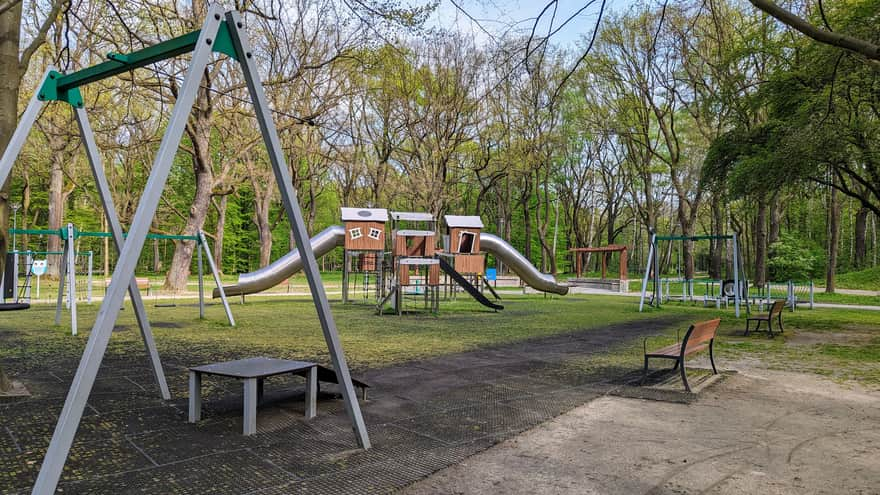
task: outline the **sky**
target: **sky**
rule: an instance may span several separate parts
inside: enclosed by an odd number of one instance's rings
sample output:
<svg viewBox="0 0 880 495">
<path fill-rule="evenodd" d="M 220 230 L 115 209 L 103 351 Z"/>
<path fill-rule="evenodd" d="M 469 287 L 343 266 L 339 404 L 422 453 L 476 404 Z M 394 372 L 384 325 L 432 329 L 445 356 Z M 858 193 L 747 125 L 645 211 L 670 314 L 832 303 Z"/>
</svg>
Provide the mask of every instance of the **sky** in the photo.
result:
<svg viewBox="0 0 880 495">
<path fill-rule="evenodd" d="M 500 35 L 507 31 L 514 30 L 528 35 L 534 25 L 535 19 L 547 4 L 549 0 L 440 0 L 440 4 L 428 24 L 449 29 L 456 26 L 462 32 L 472 34 L 478 41 L 492 43 L 492 37 Z M 568 19 L 575 16 L 552 37 L 553 43 L 564 48 L 573 48 L 583 36 L 591 34 L 598 15 L 600 0 L 578 13 L 590 0 L 559 0 L 555 19 L 552 25 L 555 30 Z M 551 25 L 552 8 L 543 16 L 536 32 L 546 35 Z M 606 13 L 610 10 L 623 10 L 632 0 L 608 0 L 605 7 Z M 470 20 L 463 10 L 478 22 Z"/>
</svg>

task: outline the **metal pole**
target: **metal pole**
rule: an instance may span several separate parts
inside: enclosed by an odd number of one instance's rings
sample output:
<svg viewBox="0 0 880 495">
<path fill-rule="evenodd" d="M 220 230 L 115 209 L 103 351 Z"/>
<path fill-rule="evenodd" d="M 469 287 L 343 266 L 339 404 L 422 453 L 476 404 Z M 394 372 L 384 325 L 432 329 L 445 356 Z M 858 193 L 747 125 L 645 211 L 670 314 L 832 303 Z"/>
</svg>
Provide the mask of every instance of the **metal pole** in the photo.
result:
<svg viewBox="0 0 880 495">
<path fill-rule="evenodd" d="M 92 303 L 93 274 L 93 252 L 88 250 L 88 262 L 87 285 L 87 299 L 88 305 Z"/>
<path fill-rule="evenodd" d="M 14 213 L 13 232 L 13 237 L 12 250 L 13 252 L 17 251 L 16 233 L 17 227 L 17 211 L 23 206 L 19 203 L 14 203 L 10 206 Z"/>
<path fill-rule="evenodd" d="M 738 319 L 740 316 L 740 305 L 741 289 L 739 285 L 740 274 L 739 255 L 739 251 L 738 238 L 736 232 L 733 235 L 733 260 L 734 268 L 735 308 L 735 315 Z"/>
<path fill-rule="evenodd" d="M 343 256 L 343 263 L 342 286 L 342 300 L 343 304 L 347 304 L 348 302 L 349 275 L 351 259 L 351 252 L 345 248 Z"/>
<path fill-rule="evenodd" d="M 654 252 L 654 234 L 652 234 L 651 237 L 647 262 L 642 284 L 641 294 L 639 306 L 639 312 L 643 311 L 644 302 L 646 294 L 648 280 L 651 270 L 652 260 Z"/>
<path fill-rule="evenodd" d="M 11 268 L 13 271 L 13 275 L 14 275 L 12 279 L 13 283 L 13 297 L 14 302 L 18 302 L 18 296 L 19 292 L 18 281 L 19 268 L 18 253 L 17 251 L 13 250 L 13 265 Z M 6 268 L 9 269 L 9 267 Z"/>
<path fill-rule="evenodd" d="M 205 316 L 204 288 L 203 271 L 204 273 L 203 264 L 202 245 L 200 241 L 197 241 L 197 254 L 198 276 L 199 311 L 199 318 L 204 320 Z"/>
<path fill-rule="evenodd" d="M 199 241 L 204 247 L 205 253 L 208 260 L 209 268 L 211 269 L 215 283 L 219 293 L 221 301 L 224 307 L 230 326 L 236 326 L 236 324 L 229 305 L 222 282 L 208 243 L 203 232 L 199 230 Z"/>
<path fill-rule="evenodd" d="M 351 421 L 358 444 L 365 449 L 370 448 L 370 441 L 351 379 L 349 370 L 318 269 L 307 231 L 292 183 L 290 172 L 284 158 L 282 149 L 252 54 L 248 39 L 242 30 L 243 24 L 238 12 L 232 11 L 226 13 L 227 23 L 235 47 L 254 106 L 257 119 L 265 142 L 284 206 L 287 212 L 295 241 L 304 261 L 304 268 L 330 355 L 341 389 L 347 414 Z"/>
<path fill-rule="evenodd" d="M 135 215 L 112 276 L 112 281 L 100 308 L 81 361 L 76 373 L 32 492 L 41 495 L 52 495 L 55 491 L 76 432 L 122 304 L 128 284 L 134 275 L 140 253 L 159 202 L 200 84 L 212 50 L 209 40 L 215 39 L 223 10 L 220 6 L 213 4 L 208 7 L 208 15 L 195 47 L 185 81 L 180 89 L 176 103 Z"/>
<path fill-rule="evenodd" d="M 27 251 L 26 258 L 26 280 L 25 293 L 25 297 L 30 303 L 31 295 L 31 288 L 30 283 L 27 282 L 32 274 L 33 262 L 33 255 L 31 251 Z"/>
<path fill-rule="evenodd" d="M 82 140 L 101 201 L 106 221 L 113 238 L 113 242 L 117 252 L 121 252 L 125 239 L 124 232 L 118 217 L 94 136 L 87 114 L 83 108 L 76 108 L 75 115 Z M 128 291 L 154 377 L 159 388 L 161 397 L 165 400 L 170 400 L 171 396 L 160 360 L 142 298 L 135 276 L 131 275 L 128 287 Z M 91 296 L 92 272 L 92 255 L 90 251 L 89 278 L 89 292 Z M 109 254 L 106 250 L 104 254 L 105 259 Z"/>
<path fill-rule="evenodd" d="M 68 244 L 65 240 L 64 245 L 62 250 L 61 259 L 59 263 L 59 284 L 56 304 L 55 323 L 56 327 L 61 324 L 61 317 L 62 307 L 64 304 L 64 289 L 66 281 L 67 272 L 66 267 L 64 262 L 67 258 L 67 252 L 69 248 Z"/>
<path fill-rule="evenodd" d="M 814 284 L 812 280 L 812 278 L 809 282 L 809 299 L 810 309 L 814 309 Z"/>
<path fill-rule="evenodd" d="M 67 255 L 68 303 L 70 308 L 71 316 L 71 330 L 73 335 L 78 335 L 78 330 L 77 325 L 78 321 L 77 314 L 76 288 L 75 273 L 75 250 L 74 227 L 72 223 L 67 223 L 67 246 L 68 244 Z"/>
<path fill-rule="evenodd" d="M 659 308 L 662 303 L 662 292 L 663 290 L 661 281 L 660 266 L 660 254 L 658 249 L 656 233 L 652 237 L 652 248 L 654 253 L 653 260 L 654 288 L 654 304 Z M 668 285 L 667 287 L 667 294 L 668 292 Z"/>
</svg>

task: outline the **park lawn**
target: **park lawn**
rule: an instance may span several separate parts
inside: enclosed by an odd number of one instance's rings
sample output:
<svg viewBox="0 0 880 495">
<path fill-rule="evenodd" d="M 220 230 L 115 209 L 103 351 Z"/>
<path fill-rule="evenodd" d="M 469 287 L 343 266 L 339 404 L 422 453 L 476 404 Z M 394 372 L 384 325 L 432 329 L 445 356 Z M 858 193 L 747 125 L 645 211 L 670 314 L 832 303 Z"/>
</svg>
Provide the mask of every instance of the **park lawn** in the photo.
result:
<svg viewBox="0 0 880 495">
<path fill-rule="evenodd" d="M 480 347 L 582 330 L 653 317 L 650 313 L 638 313 L 633 298 L 572 296 L 552 297 L 504 294 L 505 310 L 495 313 L 463 297 L 451 302 L 442 302 L 440 315 L 414 314 L 402 316 L 375 316 L 374 306 L 331 304 L 347 358 L 353 368 L 379 367 L 393 363 L 463 351 Z M 227 326 L 221 305 L 208 306 L 205 320 L 199 320 L 194 300 L 178 300 L 175 308 L 157 308 L 148 300 L 147 309 L 160 352 L 183 365 L 197 364 L 186 360 L 191 356 L 211 356 L 216 359 L 258 355 L 328 361 L 321 330 L 311 300 L 305 297 L 251 297 L 241 306 L 234 297 L 232 307 L 238 326 L 234 328 Z M 54 305 L 40 305 L 24 312 L 0 314 L 0 361 L 13 363 L 10 368 L 40 367 L 55 361 L 78 359 L 99 305 L 78 304 L 80 336 L 70 337 L 66 311 L 58 328 L 53 325 Z M 122 356 L 141 345 L 133 313 L 127 303 L 110 342 L 107 354 Z M 180 328 L 167 328 L 169 323 Z"/>
<path fill-rule="evenodd" d="M 874 290 L 880 290 L 880 266 L 867 269 L 838 274 L 835 280 L 837 287 L 851 289 Z"/>
<path fill-rule="evenodd" d="M 771 340 L 765 334 L 741 335 L 745 319 L 734 319 L 732 309 L 720 310 L 676 303 L 639 313 L 633 297 L 576 295 L 562 297 L 504 294 L 504 311 L 494 313 L 465 298 L 441 303 L 440 315 L 376 316 L 372 306 L 331 304 L 348 361 L 354 370 L 383 366 L 478 348 L 656 318 L 669 321 L 663 334 L 650 338 L 649 347 L 658 347 L 674 341 L 676 327 L 684 334 L 688 322 L 723 317 L 717 352 L 719 366 L 746 361 L 757 367 L 815 373 L 841 381 L 853 380 L 873 388 L 880 388 L 880 312 L 831 309 L 800 310 L 784 314 L 786 333 Z M 220 304 L 208 306 L 205 320 L 198 320 L 198 310 L 193 301 L 179 301 L 175 308 L 157 308 L 150 301 L 147 308 L 160 352 L 166 361 L 183 367 L 202 363 L 205 359 L 218 360 L 260 355 L 328 362 L 325 344 L 310 298 L 250 297 L 246 305 L 232 304 L 238 327 L 228 327 Z M 99 305 L 79 305 L 80 336 L 69 336 L 69 324 L 53 326 L 54 306 L 42 304 L 28 311 L 0 314 L 0 361 L 14 375 L 57 365 L 72 372 L 72 362 L 78 361 Z M 622 373 L 640 369 L 642 362 L 642 339 L 625 339 L 605 352 L 587 357 L 575 366 L 593 369 L 614 367 Z M 129 358 L 140 351 L 140 336 L 129 306 L 122 312 L 108 349 L 108 358 Z"/>
</svg>

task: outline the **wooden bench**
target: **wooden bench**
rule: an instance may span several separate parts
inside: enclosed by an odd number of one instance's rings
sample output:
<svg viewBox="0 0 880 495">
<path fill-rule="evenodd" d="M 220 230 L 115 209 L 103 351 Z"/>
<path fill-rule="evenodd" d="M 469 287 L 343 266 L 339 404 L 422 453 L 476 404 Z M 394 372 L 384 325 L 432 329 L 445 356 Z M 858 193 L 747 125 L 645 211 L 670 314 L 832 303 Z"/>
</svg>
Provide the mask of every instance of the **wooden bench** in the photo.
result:
<svg viewBox="0 0 880 495">
<path fill-rule="evenodd" d="M 148 296 L 151 292 L 151 283 L 149 278 L 143 277 L 136 277 L 136 283 L 139 290 L 146 290 Z M 109 287 L 112 282 L 112 278 L 105 278 L 105 289 Z"/>
<path fill-rule="evenodd" d="M 785 304 L 785 300 L 775 300 L 767 313 L 746 318 L 746 328 L 744 334 L 746 336 L 753 331 L 760 331 L 761 322 L 767 322 L 767 331 L 770 337 L 774 337 L 773 330 L 773 320 L 777 320 L 779 333 L 783 333 L 782 315 Z M 757 322 L 754 329 L 750 329 L 750 322 L 754 321 Z"/>
<path fill-rule="evenodd" d="M 654 358 L 670 359 L 676 361 L 673 370 L 680 367 L 680 373 L 685 389 L 691 393 L 685 370 L 685 358 L 692 354 L 708 349 L 714 375 L 718 373 L 715 366 L 713 349 L 716 332 L 721 318 L 712 320 L 695 323 L 690 326 L 683 340 L 679 340 L 677 331 L 677 343 L 649 352 L 647 348 L 647 337 L 644 341 L 644 360 L 643 381 L 647 378 L 649 359 Z"/>
</svg>

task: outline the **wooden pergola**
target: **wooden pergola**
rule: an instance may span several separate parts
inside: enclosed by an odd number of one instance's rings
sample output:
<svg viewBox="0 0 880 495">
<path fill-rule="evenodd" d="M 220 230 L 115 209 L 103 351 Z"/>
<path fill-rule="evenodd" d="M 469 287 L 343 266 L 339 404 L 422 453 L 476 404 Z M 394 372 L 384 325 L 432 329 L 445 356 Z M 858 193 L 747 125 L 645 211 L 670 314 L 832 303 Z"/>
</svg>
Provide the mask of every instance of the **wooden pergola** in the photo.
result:
<svg viewBox="0 0 880 495">
<path fill-rule="evenodd" d="M 583 257 L 585 253 L 601 253 L 601 278 L 606 280 L 608 253 L 620 252 L 619 275 L 619 280 L 628 280 L 627 257 L 627 246 L 623 245 L 609 245 L 601 247 L 588 247 L 572 248 L 568 251 L 575 253 L 575 265 L 576 277 L 580 278 L 582 273 Z"/>
</svg>

